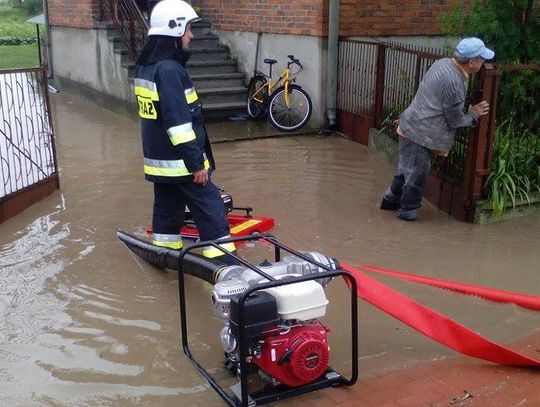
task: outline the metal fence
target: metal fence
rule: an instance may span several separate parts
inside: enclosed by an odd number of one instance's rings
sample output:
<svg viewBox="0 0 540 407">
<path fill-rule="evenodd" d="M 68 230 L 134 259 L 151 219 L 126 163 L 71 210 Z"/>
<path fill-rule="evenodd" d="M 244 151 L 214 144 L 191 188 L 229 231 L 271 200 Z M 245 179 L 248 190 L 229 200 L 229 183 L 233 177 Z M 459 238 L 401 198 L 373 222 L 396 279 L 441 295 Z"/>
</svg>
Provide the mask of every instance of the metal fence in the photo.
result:
<svg viewBox="0 0 540 407">
<path fill-rule="evenodd" d="M 392 122 L 397 116 L 411 101 L 425 72 L 434 61 L 444 56 L 444 51 L 440 49 L 416 46 L 405 46 L 389 42 L 384 43 L 380 42 L 353 40 L 344 40 L 339 42 L 339 54 L 337 106 L 340 113 L 341 123 L 348 123 L 345 133 L 352 133 L 352 139 L 367 145 L 368 132 L 370 128 L 384 126 Z"/>
<path fill-rule="evenodd" d="M 441 209 L 461 220 L 473 221 L 476 201 L 487 196 L 486 179 L 493 170 L 493 158 L 495 136 L 506 132 L 508 147 L 495 149 L 495 154 L 506 154 L 502 158 L 508 163 L 511 159 L 516 178 L 526 185 L 522 188 L 527 190 L 529 182 L 535 189 L 540 189 L 540 112 L 538 108 L 540 97 L 540 65 L 526 65 L 494 66 L 487 64 L 480 72 L 470 79 L 466 105 L 477 103 L 481 100 L 487 100 L 491 107 L 490 114 L 481 120 L 478 127 L 457 129 L 454 147 L 446 158 L 438 157 L 435 161 L 426 197 Z M 337 103 L 340 128 L 351 139 L 367 144 L 369 128 L 378 128 L 395 135 L 394 121 L 411 101 L 424 74 L 434 61 L 446 56 L 443 50 L 404 46 L 400 44 L 348 40 L 340 42 Z"/>
<path fill-rule="evenodd" d="M 50 114 L 46 66 L 45 67 L 11 70 L 0 70 L 0 222 L 18 212 L 58 187 L 58 175 L 52 122 Z"/>
<path fill-rule="evenodd" d="M 481 147 L 477 154 L 485 170 L 480 172 L 484 175 L 488 175 L 493 171 L 503 172 L 512 177 L 518 192 L 523 195 L 540 190 L 540 110 L 538 106 L 540 99 L 540 65 L 500 65 L 492 68 L 491 74 L 494 78 L 493 85 L 492 109 L 490 113 L 492 125 L 484 132 L 479 133 Z M 488 191 L 484 188 L 478 195 L 482 197 L 488 197 Z"/>
</svg>

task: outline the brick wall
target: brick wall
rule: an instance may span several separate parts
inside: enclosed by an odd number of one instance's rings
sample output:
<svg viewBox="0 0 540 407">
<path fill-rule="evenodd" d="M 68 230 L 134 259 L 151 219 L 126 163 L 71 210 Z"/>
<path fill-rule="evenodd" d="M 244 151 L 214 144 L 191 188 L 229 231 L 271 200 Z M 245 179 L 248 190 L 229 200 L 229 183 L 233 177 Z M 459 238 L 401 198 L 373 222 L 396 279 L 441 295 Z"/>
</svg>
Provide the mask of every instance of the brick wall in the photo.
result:
<svg viewBox="0 0 540 407">
<path fill-rule="evenodd" d="M 227 31 L 263 32 L 267 33 L 320 36 L 326 34 L 328 19 L 328 0 L 296 0 L 290 1 L 278 0 L 193 0 L 192 4 L 196 7 L 201 6 L 201 15 L 212 22 L 214 28 Z"/>
<path fill-rule="evenodd" d="M 280 34 L 326 36 L 328 27 L 328 0 L 192 0 L 193 6 L 201 6 L 201 14 L 213 23 L 217 30 L 257 32 Z M 340 0 L 340 36 L 391 36 L 438 35 L 442 34 L 439 21 L 440 13 L 452 11 L 459 0 Z M 101 0 L 49 0 L 49 11 L 51 25 L 85 28 L 93 28 L 95 20 L 99 17 Z"/>
<path fill-rule="evenodd" d="M 100 13 L 100 0 L 48 0 L 49 18 L 50 24 L 54 26 L 60 26 L 82 28 L 90 28 L 94 27 L 95 20 L 99 19 Z"/>
<path fill-rule="evenodd" d="M 453 11 L 459 0 L 340 0 L 340 35 L 347 36 L 401 36 L 424 35 L 442 35 L 439 18 L 441 14 Z"/>
<path fill-rule="evenodd" d="M 260 32 L 280 34 L 294 34 L 318 36 L 327 36 L 328 8 L 329 0 L 295 0 L 289 2 L 282 0 L 193 0 L 193 6 L 200 6 L 202 15 L 211 21 L 216 29 L 227 31 L 237 31 Z M 439 20 L 440 13 L 452 11 L 459 0 L 340 0 L 340 36 L 385 36 L 442 35 Z"/>
</svg>

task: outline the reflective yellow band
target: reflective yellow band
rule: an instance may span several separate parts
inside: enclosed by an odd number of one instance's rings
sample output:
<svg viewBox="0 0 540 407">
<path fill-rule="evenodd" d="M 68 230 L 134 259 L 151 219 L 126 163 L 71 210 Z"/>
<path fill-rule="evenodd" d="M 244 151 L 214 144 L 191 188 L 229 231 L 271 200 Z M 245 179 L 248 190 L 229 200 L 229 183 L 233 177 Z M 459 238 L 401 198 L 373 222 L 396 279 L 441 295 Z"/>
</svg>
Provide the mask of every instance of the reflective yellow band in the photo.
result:
<svg viewBox="0 0 540 407">
<path fill-rule="evenodd" d="M 191 175 L 185 164 L 183 160 L 153 160 L 145 158 L 144 173 L 148 175 L 168 177 L 175 177 Z M 206 169 L 210 168 L 210 163 L 206 158 L 204 161 L 204 168 Z"/>
<path fill-rule="evenodd" d="M 230 243 L 226 243 L 220 244 L 218 245 L 225 250 L 223 251 L 217 248 L 212 246 L 208 246 L 203 249 L 203 255 L 208 258 L 214 258 L 225 254 L 225 251 L 231 252 L 236 250 L 235 246 L 233 242 L 228 242 Z"/>
<path fill-rule="evenodd" d="M 252 226 L 256 225 L 262 221 L 258 220 L 255 220 L 251 219 L 253 220 L 246 221 L 242 223 L 235 226 L 230 230 L 231 234 L 236 234 Z"/>
<path fill-rule="evenodd" d="M 183 248 L 183 242 L 162 242 L 154 240 L 153 243 L 153 244 L 157 246 L 170 248 L 173 249 L 178 250 Z"/>
<path fill-rule="evenodd" d="M 175 126 L 168 129 L 167 132 L 170 138 L 172 144 L 175 146 L 182 143 L 186 143 L 196 139 L 196 136 L 191 123 L 186 123 L 181 125 Z"/>
<path fill-rule="evenodd" d="M 137 87 L 135 87 L 135 95 L 138 96 L 145 98 L 150 99 L 153 101 L 159 101 L 159 96 L 157 92 L 147 88 Z"/>
<path fill-rule="evenodd" d="M 134 83 L 134 90 L 136 95 L 141 97 L 150 99 L 153 101 L 159 101 L 159 95 L 157 91 L 157 87 L 156 83 L 147 80 L 135 78 Z"/>
<path fill-rule="evenodd" d="M 181 249 L 183 246 L 181 235 L 177 234 L 169 235 L 171 234 L 161 234 L 153 233 L 153 244 L 158 246 L 171 248 L 172 249 Z"/>
<path fill-rule="evenodd" d="M 193 103 L 198 100 L 198 96 L 194 88 L 190 88 L 185 90 L 185 95 L 187 103 L 189 104 Z"/>
</svg>

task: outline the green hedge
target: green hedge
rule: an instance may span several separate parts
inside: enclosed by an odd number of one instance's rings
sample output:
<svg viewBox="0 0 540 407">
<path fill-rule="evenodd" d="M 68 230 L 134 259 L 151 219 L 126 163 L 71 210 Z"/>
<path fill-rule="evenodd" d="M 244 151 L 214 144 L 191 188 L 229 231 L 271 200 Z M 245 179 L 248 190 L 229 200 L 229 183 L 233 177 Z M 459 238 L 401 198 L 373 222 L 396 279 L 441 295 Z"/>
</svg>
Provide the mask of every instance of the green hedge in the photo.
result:
<svg viewBox="0 0 540 407">
<path fill-rule="evenodd" d="M 36 43 L 36 25 L 34 24 L 27 23 L 28 16 L 25 9 L 19 8 L 14 8 L 5 3 L 0 2 L 0 45 L 26 45 Z"/>
<path fill-rule="evenodd" d="M 9 36 L 5 36 L 7 37 L 0 37 L 0 45 L 28 45 L 33 44 L 37 42 L 37 37 L 35 36 L 21 37 Z"/>
</svg>

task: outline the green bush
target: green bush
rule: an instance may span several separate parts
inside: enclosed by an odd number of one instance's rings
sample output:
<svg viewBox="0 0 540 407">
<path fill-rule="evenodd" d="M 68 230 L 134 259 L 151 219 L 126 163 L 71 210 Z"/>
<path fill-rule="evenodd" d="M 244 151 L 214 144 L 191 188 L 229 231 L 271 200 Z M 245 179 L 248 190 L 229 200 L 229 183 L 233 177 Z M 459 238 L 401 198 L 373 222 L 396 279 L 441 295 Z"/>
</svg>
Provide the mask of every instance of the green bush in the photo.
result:
<svg viewBox="0 0 540 407">
<path fill-rule="evenodd" d="M 29 45 L 37 42 L 37 38 L 36 36 L 24 37 L 18 37 L 8 36 L 6 37 L 0 37 L 0 45 Z"/>
<path fill-rule="evenodd" d="M 42 12 L 43 10 L 43 5 L 42 0 L 25 0 L 24 3 L 24 7 L 26 11 L 29 16 L 33 16 Z"/>
<path fill-rule="evenodd" d="M 0 45 L 23 45 L 32 44 L 37 41 L 35 24 L 26 23 L 28 17 L 25 9 L 9 7 L 4 3 L 0 3 Z M 26 0 L 23 4 L 26 6 L 31 7 L 31 3 L 35 4 L 38 1 L 41 5 L 41 0 Z"/>
<path fill-rule="evenodd" d="M 486 181 L 486 187 L 488 191 L 488 198 L 495 217 L 503 214 L 510 203 L 514 208 L 517 200 L 530 202 L 529 198 L 532 191 L 540 191 L 540 138 L 522 126 L 518 126 L 510 120 L 506 120 L 496 127 L 493 149 L 492 171 Z"/>
</svg>

